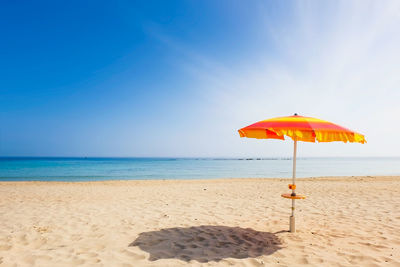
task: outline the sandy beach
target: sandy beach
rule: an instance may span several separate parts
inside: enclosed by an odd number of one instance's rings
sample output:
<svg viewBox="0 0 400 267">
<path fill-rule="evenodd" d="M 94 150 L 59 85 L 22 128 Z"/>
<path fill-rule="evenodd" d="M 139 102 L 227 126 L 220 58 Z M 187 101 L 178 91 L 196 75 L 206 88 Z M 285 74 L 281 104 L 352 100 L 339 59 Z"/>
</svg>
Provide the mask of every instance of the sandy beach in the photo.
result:
<svg viewBox="0 0 400 267">
<path fill-rule="evenodd" d="M 134 181 L 79 182 L 75 183 L 53 182 L 0 182 L 0 266 L 177 266 L 189 264 L 195 266 L 290 266 L 303 265 L 326 266 L 400 266 L 400 177 L 331 177 L 299 179 L 297 183 L 298 192 L 305 194 L 308 198 L 297 202 L 296 218 L 297 234 L 287 233 L 290 210 L 290 200 L 281 198 L 279 194 L 289 192 L 287 179 L 247 179 Z"/>
</svg>

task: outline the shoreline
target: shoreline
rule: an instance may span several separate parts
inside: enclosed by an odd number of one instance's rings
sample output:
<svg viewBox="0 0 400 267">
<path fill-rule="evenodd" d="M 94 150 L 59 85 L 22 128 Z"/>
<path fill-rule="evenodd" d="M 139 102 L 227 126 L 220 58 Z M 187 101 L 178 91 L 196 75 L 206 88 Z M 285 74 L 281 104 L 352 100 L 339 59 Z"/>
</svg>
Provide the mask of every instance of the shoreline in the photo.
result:
<svg viewBox="0 0 400 267">
<path fill-rule="evenodd" d="M 284 180 L 286 181 L 290 181 L 293 179 L 291 178 L 267 177 L 263 178 L 254 178 L 250 177 L 236 178 L 231 178 L 208 178 L 207 179 L 201 178 L 192 178 L 184 179 L 180 178 L 172 179 L 114 179 L 100 180 L 84 181 L 80 180 L 76 181 L 68 181 L 48 180 L 50 181 L 42 180 L 4 180 L 4 181 L 0 179 L 0 184 L 11 183 L 58 183 L 62 184 L 77 183 L 103 183 L 128 182 L 126 183 L 135 182 L 209 182 L 221 182 L 244 181 L 280 181 Z M 357 180 L 361 179 L 384 180 L 396 178 L 400 179 L 400 175 L 365 175 L 361 176 L 319 176 L 311 177 L 296 177 L 296 181 L 326 181 L 330 180 L 335 181 L 343 180 L 348 181 Z"/>
</svg>

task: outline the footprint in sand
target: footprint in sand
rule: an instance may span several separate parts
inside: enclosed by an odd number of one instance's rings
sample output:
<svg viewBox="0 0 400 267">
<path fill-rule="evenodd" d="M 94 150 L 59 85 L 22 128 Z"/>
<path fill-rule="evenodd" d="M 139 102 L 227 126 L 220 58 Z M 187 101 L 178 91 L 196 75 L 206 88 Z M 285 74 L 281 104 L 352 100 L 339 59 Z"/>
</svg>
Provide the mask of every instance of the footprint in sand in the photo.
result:
<svg viewBox="0 0 400 267">
<path fill-rule="evenodd" d="M 11 249 L 13 247 L 10 245 L 0 245 L 0 251 L 6 251 Z"/>
</svg>

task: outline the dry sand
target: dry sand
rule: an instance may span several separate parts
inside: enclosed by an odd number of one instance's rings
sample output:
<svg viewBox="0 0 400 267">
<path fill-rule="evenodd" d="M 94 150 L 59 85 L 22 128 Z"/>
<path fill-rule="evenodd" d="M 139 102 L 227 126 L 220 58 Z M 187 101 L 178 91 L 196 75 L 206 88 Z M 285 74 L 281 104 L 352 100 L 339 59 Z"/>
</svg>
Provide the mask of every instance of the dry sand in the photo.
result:
<svg viewBox="0 0 400 267">
<path fill-rule="evenodd" d="M 71 183 L 47 182 L 0 182 L 0 266 L 172 266 L 188 265 L 223 266 L 227 265 L 244 266 L 290 266 L 303 265 L 326 266 L 400 266 L 400 177 L 352 177 L 348 178 L 327 178 L 299 179 L 297 184 L 298 192 L 307 195 L 309 199 L 297 201 L 296 234 L 286 233 L 290 211 L 290 200 L 280 198 L 281 193 L 289 192 L 287 186 L 289 179 L 238 179 L 183 181 L 118 181 Z"/>
</svg>

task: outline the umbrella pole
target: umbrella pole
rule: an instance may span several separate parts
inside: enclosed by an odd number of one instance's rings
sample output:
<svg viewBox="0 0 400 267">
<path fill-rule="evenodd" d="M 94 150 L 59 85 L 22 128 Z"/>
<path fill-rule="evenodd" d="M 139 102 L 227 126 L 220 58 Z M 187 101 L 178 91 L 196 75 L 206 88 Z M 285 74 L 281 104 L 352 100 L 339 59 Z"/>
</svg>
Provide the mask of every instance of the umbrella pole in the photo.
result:
<svg viewBox="0 0 400 267">
<path fill-rule="evenodd" d="M 297 148 L 297 139 L 295 136 L 294 140 L 294 144 L 293 163 L 293 169 L 292 184 L 295 185 L 296 172 L 296 166 Z M 292 212 L 290 218 L 290 232 L 295 232 L 295 213 L 294 215 L 295 207 L 295 199 L 292 199 Z M 296 196 L 295 190 L 295 186 L 292 189 L 292 196 Z"/>
</svg>

